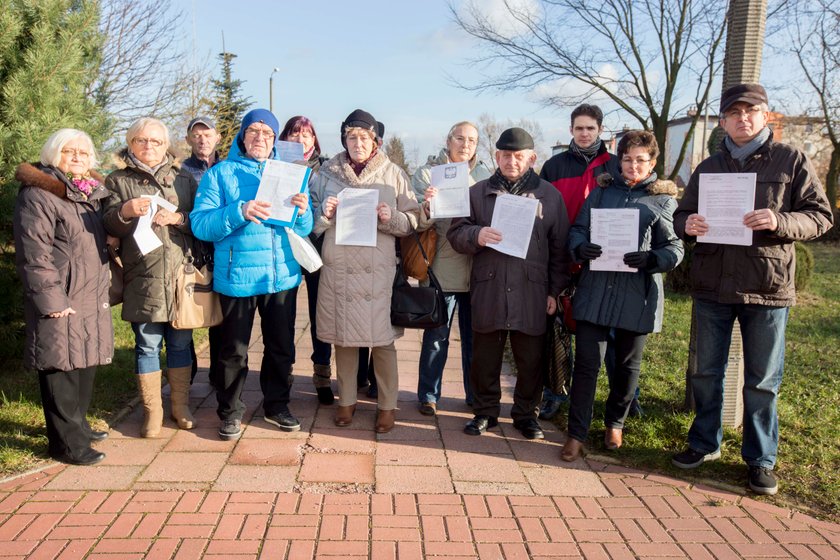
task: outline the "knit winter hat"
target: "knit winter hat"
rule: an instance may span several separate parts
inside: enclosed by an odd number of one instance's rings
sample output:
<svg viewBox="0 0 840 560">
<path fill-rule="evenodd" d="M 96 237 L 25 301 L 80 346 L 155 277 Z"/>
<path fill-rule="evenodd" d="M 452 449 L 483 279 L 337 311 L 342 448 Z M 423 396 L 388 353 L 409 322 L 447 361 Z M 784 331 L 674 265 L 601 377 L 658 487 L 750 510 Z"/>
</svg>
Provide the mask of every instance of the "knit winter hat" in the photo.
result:
<svg viewBox="0 0 840 560">
<path fill-rule="evenodd" d="M 250 111 L 243 117 L 241 126 L 238 135 L 238 139 L 244 139 L 245 132 L 249 126 L 255 123 L 261 123 L 270 127 L 275 134 L 275 138 L 279 135 L 280 129 L 279 122 L 273 113 L 265 109 L 254 109 Z"/>
<path fill-rule="evenodd" d="M 378 121 L 369 113 L 360 109 L 356 109 L 348 115 L 344 122 L 341 125 L 341 139 L 342 145 L 345 149 L 347 148 L 345 140 L 347 129 L 356 127 L 371 131 L 376 137 L 378 129 Z"/>
</svg>

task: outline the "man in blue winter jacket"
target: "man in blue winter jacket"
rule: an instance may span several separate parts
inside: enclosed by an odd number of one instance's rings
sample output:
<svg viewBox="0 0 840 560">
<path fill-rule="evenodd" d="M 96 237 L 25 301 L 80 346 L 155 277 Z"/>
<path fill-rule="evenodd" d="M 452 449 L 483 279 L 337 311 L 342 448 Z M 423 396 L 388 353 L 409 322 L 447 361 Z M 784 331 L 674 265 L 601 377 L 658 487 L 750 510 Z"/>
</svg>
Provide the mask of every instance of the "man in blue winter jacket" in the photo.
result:
<svg viewBox="0 0 840 560">
<path fill-rule="evenodd" d="M 260 311 L 264 350 L 260 376 L 265 420 L 285 431 L 298 431 L 301 425 L 288 409 L 294 359 L 294 331 L 297 289 L 302 279 L 301 268 L 293 256 L 285 228 L 263 222 L 271 215 L 269 202 L 254 200 L 267 160 L 277 157 L 274 146 L 279 130 L 278 119 L 267 109 L 255 109 L 246 114 L 226 160 L 209 169 L 202 179 L 190 217 L 195 237 L 214 244 L 214 290 L 220 294 L 223 315 L 217 361 L 211 374 L 216 384 L 218 406 L 217 413 L 221 421 L 219 435 L 222 440 L 235 440 L 241 436 L 241 422 L 245 409 L 241 396 L 248 370 L 248 350 L 255 312 Z M 291 203 L 300 209 L 291 230 L 305 238 L 312 231 L 313 219 L 306 192 L 291 197 Z"/>
</svg>

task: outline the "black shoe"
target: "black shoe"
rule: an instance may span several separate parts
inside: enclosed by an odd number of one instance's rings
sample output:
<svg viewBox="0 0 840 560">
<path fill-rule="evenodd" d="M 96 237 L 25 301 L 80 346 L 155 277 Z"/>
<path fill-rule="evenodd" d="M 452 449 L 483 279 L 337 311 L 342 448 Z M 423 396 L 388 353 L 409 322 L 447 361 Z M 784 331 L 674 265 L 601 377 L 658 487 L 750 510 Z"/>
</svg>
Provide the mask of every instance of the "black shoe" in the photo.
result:
<svg viewBox="0 0 840 560">
<path fill-rule="evenodd" d="M 100 462 L 105 458 L 105 454 L 96 450 L 91 448 L 88 448 L 75 456 L 66 453 L 62 454 L 50 455 L 55 460 L 64 463 L 74 465 L 87 466 L 96 464 Z"/>
<path fill-rule="evenodd" d="M 236 440 L 241 436 L 241 419 L 230 418 L 229 419 L 223 420 L 218 433 L 220 438 L 225 441 Z"/>
<path fill-rule="evenodd" d="M 320 403 L 326 405 L 331 405 L 335 402 L 335 397 L 333 392 L 330 386 L 324 387 L 317 387 L 316 389 L 317 397 Z"/>
<path fill-rule="evenodd" d="M 300 421 L 292 415 L 288 409 L 286 409 L 272 415 L 265 415 L 265 421 L 276 426 L 282 430 L 287 432 L 291 432 L 300 430 Z"/>
<path fill-rule="evenodd" d="M 109 435 L 107 431 L 95 431 L 91 430 L 89 434 L 89 439 L 93 442 L 101 441 L 107 439 Z"/>
<path fill-rule="evenodd" d="M 719 459 L 721 455 L 719 449 L 711 453 L 705 453 L 689 448 L 673 456 L 671 461 L 674 466 L 683 469 L 692 469 L 698 467 L 703 463 Z"/>
<path fill-rule="evenodd" d="M 755 466 L 749 466 L 748 476 L 750 489 L 757 494 L 764 495 L 775 495 L 778 490 L 778 484 L 771 468 Z"/>
<path fill-rule="evenodd" d="M 496 427 L 498 424 L 498 418 L 485 415 L 476 415 L 473 419 L 466 424 L 464 428 L 464 432 L 469 435 L 480 435 L 490 428 Z"/>
<path fill-rule="evenodd" d="M 378 398 L 378 389 L 377 385 L 372 384 L 368 387 L 366 395 L 369 398 L 375 399 Z"/>
<path fill-rule="evenodd" d="M 536 419 L 528 419 L 522 420 L 514 423 L 514 427 L 521 432 L 524 438 L 532 440 L 537 439 L 544 439 L 544 433 L 540 425 Z"/>
</svg>

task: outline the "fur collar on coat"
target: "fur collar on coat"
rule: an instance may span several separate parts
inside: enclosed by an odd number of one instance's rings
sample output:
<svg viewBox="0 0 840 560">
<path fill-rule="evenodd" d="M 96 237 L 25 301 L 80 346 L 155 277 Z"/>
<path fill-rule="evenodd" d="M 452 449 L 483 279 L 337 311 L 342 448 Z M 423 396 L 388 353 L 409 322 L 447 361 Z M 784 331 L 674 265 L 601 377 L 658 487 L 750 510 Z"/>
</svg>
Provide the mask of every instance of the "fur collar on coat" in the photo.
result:
<svg viewBox="0 0 840 560">
<path fill-rule="evenodd" d="M 68 199 L 68 184 L 53 174 L 46 171 L 45 169 L 29 163 L 23 163 L 18 166 L 15 175 L 15 179 L 20 183 L 22 188 L 27 186 L 41 189 L 61 199 Z M 92 199 L 99 189 L 104 190 L 104 178 L 96 172 L 91 170 L 89 175 L 100 183 L 91 195 Z"/>
<path fill-rule="evenodd" d="M 325 163 L 321 168 L 321 172 L 325 172 L 341 182 L 352 186 L 365 185 L 370 183 L 372 178 L 384 167 L 391 162 L 383 151 L 379 151 L 370 159 L 360 175 L 357 175 L 350 165 L 350 158 L 346 151 L 338 154 Z"/>
<path fill-rule="evenodd" d="M 659 179 L 647 185 L 646 190 L 651 195 L 660 195 L 662 194 L 674 197 L 678 194 L 678 190 L 677 186 L 673 181 Z M 602 187 L 607 187 L 613 184 L 615 181 L 614 177 L 609 173 L 602 173 L 597 178 L 598 185 Z"/>
</svg>

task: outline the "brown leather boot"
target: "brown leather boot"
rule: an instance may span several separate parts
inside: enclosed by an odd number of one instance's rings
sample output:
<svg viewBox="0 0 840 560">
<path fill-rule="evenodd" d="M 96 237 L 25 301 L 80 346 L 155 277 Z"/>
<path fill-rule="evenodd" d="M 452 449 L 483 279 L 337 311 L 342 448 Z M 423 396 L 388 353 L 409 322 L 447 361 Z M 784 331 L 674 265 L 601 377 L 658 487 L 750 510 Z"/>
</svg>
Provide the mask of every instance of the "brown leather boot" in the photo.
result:
<svg viewBox="0 0 840 560">
<path fill-rule="evenodd" d="M 167 375 L 170 387 L 171 411 L 171 418 L 176 421 L 180 429 L 191 429 L 196 426 L 196 422 L 190 411 L 189 400 L 191 370 L 191 366 L 176 368 L 168 368 Z"/>
<path fill-rule="evenodd" d="M 161 383 L 162 371 L 157 371 L 137 375 L 138 385 L 144 412 L 144 421 L 141 427 L 141 436 L 145 438 L 152 438 L 157 437 L 161 430 L 163 418 L 163 412 L 161 390 Z"/>
<path fill-rule="evenodd" d="M 611 450 L 615 450 L 621 447 L 623 440 L 623 430 L 619 428 L 606 428 L 604 440 L 606 449 Z"/>
<path fill-rule="evenodd" d="M 586 452 L 583 443 L 571 437 L 568 437 L 561 453 L 561 459 L 566 462 L 572 462 L 581 457 L 585 456 Z"/>
<path fill-rule="evenodd" d="M 377 409 L 377 414 L 375 428 L 376 433 L 388 433 L 393 429 L 395 422 L 395 410 L 381 410 Z"/>
<path fill-rule="evenodd" d="M 343 427 L 349 426 L 352 422 L 354 413 L 356 408 L 356 404 L 346 406 L 337 406 L 336 414 L 334 418 L 334 422 L 336 426 Z"/>
</svg>

